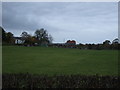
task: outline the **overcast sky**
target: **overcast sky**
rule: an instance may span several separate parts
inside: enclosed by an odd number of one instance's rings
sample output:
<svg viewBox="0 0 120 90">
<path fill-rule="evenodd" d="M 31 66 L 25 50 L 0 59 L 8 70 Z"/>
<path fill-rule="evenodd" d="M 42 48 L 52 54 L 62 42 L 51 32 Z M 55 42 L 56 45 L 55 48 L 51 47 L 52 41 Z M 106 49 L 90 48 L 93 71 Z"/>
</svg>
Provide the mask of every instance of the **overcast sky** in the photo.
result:
<svg viewBox="0 0 120 90">
<path fill-rule="evenodd" d="M 27 31 L 29 34 L 34 35 L 35 30 L 38 29 L 43 28 L 47 30 L 49 34 L 51 34 L 52 35 L 54 40 L 53 42 L 65 42 L 70 39 L 71 40 L 76 40 L 78 44 L 79 43 L 101 43 L 105 40 L 109 40 L 111 41 L 116 38 L 118 37 L 118 3 L 116 2 L 70 2 L 72 3 L 66 2 L 37 2 L 33 3 L 27 2 L 3 2 L 2 5 L 2 25 L 7 32 L 11 32 L 15 35 L 13 36 L 20 36 L 20 35 L 23 31 Z"/>
</svg>

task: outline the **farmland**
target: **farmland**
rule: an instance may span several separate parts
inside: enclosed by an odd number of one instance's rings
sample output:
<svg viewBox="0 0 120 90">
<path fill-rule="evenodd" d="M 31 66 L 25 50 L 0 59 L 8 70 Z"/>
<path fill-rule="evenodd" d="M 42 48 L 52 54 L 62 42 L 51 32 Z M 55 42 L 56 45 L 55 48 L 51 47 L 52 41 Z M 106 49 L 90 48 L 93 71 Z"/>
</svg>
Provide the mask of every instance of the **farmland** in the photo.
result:
<svg viewBox="0 0 120 90">
<path fill-rule="evenodd" d="M 57 75 L 65 75 L 76 74 L 89 75 L 93 75 L 97 74 L 102 75 L 117 75 L 118 73 L 118 51 L 116 50 L 83 50 L 77 49 L 61 48 L 43 47 L 32 47 L 14 46 L 3 46 L 3 52 L 2 54 L 3 58 L 2 62 L 3 68 L 3 73 L 28 73 L 26 72 L 33 74 L 38 74 Z"/>
</svg>

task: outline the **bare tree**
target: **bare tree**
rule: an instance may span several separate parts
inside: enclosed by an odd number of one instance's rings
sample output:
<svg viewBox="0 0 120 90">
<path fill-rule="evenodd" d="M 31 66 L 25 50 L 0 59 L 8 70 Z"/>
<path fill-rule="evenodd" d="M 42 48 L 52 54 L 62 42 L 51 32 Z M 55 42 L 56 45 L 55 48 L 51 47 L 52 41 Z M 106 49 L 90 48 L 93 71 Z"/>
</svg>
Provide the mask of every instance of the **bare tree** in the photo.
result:
<svg viewBox="0 0 120 90">
<path fill-rule="evenodd" d="M 38 28 L 35 32 L 35 36 L 38 41 L 39 44 L 42 44 L 43 42 L 52 43 L 53 38 L 52 37 L 52 36 L 48 34 L 47 30 L 46 30 L 43 28 L 39 29 Z"/>
</svg>

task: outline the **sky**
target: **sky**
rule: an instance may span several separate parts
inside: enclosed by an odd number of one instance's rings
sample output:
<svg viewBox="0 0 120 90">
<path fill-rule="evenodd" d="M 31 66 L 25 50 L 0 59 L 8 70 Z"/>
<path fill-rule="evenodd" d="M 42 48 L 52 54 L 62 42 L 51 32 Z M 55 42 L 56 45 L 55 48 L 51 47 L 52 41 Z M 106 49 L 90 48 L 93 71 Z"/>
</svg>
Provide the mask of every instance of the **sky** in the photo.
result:
<svg viewBox="0 0 120 90">
<path fill-rule="evenodd" d="M 106 40 L 110 40 L 111 41 L 116 38 L 118 37 L 118 3 L 116 2 L 3 2 L 2 5 L 2 26 L 7 32 L 11 32 L 15 35 L 13 36 L 20 36 L 23 31 L 27 31 L 29 34 L 34 35 L 34 31 L 35 33 L 36 29 L 40 29 L 43 28 L 48 31 L 48 33 L 52 35 L 53 39 L 53 43 L 63 43 L 67 41 L 68 40 L 74 40 L 78 43 L 101 43 Z"/>
</svg>

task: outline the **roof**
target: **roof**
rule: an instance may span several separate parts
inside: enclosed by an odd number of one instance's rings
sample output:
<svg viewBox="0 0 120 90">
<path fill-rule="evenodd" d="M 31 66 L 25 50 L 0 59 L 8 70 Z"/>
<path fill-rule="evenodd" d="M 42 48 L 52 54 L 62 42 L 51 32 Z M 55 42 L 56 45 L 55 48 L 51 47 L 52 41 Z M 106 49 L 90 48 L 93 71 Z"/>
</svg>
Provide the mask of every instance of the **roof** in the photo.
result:
<svg viewBox="0 0 120 90">
<path fill-rule="evenodd" d="M 22 39 L 22 37 L 14 37 L 14 39 Z"/>
<path fill-rule="evenodd" d="M 76 41 L 74 40 L 68 40 L 67 43 L 76 43 Z"/>
</svg>

